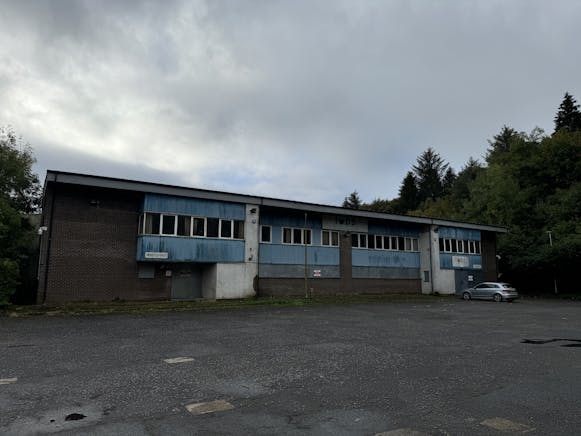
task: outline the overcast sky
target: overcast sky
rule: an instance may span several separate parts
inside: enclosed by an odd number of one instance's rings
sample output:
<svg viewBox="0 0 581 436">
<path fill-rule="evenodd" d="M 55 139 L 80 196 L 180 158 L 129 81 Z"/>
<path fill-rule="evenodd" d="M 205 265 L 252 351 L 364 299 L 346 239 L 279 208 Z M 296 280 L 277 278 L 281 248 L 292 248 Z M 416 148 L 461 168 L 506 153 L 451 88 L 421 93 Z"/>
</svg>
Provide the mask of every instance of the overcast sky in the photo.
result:
<svg viewBox="0 0 581 436">
<path fill-rule="evenodd" d="M 528 132 L 537 125 L 552 133 L 554 115 L 566 90 L 581 100 L 581 2 L 520 0 L 396 1 L 289 1 L 67 1 L 0 0 L 0 125 L 9 125 L 33 146 L 38 162 L 35 168 L 43 180 L 46 168 L 339 205 L 347 194 L 356 189 L 364 201 L 396 196 L 401 180 L 422 151 L 431 146 L 458 171 L 470 156 L 483 157 L 489 140 L 505 123 Z"/>
</svg>

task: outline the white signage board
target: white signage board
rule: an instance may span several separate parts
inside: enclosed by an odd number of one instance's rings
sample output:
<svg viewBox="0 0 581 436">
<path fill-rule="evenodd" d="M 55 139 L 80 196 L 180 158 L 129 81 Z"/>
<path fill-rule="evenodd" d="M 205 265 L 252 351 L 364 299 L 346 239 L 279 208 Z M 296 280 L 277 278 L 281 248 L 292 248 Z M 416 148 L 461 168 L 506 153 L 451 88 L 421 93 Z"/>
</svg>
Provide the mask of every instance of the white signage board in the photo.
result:
<svg viewBox="0 0 581 436">
<path fill-rule="evenodd" d="M 482 269 L 482 265 L 478 264 L 474 264 L 473 267 L 475 269 Z"/>
<path fill-rule="evenodd" d="M 321 270 L 313 270 L 313 276 L 316 277 L 321 277 Z"/>
<path fill-rule="evenodd" d="M 144 257 L 147 259 L 168 259 L 168 252 L 145 252 Z"/>
<path fill-rule="evenodd" d="M 469 267 L 469 258 L 466 256 L 452 256 L 452 266 L 456 268 L 465 268 Z"/>
<path fill-rule="evenodd" d="M 322 225 L 323 229 L 354 232 L 367 233 L 368 231 L 368 221 L 364 218 L 343 216 L 339 215 L 324 215 L 322 221 Z"/>
</svg>

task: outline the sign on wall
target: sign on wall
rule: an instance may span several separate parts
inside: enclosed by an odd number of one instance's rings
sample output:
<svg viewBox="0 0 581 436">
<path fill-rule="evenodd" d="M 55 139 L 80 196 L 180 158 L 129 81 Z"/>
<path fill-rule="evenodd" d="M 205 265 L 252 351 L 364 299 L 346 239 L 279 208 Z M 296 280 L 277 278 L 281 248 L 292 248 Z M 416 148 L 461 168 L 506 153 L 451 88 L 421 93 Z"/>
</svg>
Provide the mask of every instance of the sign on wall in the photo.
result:
<svg viewBox="0 0 581 436">
<path fill-rule="evenodd" d="M 147 259 L 168 259 L 168 252 L 145 252 L 143 256 Z"/>
<path fill-rule="evenodd" d="M 455 268 L 468 268 L 469 266 L 469 258 L 466 256 L 452 256 L 452 266 Z"/>
<path fill-rule="evenodd" d="M 338 215 L 324 215 L 322 221 L 322 225 L 323 229 L 367 233 L 368 231 L 368 223 L 367 219 L 355 217 L 350 217 Z"/>
</svg>

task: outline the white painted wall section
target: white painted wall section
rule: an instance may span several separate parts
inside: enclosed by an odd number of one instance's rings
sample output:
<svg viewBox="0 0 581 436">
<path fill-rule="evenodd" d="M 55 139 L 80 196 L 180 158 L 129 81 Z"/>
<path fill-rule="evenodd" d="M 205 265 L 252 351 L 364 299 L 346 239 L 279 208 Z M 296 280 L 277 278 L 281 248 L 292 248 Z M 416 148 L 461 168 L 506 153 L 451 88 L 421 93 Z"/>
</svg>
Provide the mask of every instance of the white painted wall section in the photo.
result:
<svg viewBox="0 0 581 436">
<path fill-rule="evenodd" d="M 439 237 L 437 225 L 430 225 L 430 243 L 432 248 L 431 259 L 433 275 L 433 292 L 436 292 L 440 294 L 455 294 L 455 272 L 451 269 L 440 269 Z"/>
<path fill-rule="evenodd" d="M 216 265 L 216 274 L 215 299 L 225 299 L 248 298 L 256 295 L 254 288 L 255 280 L 258 274 L 259 218 L 260 209 L 258 205 L 246 204 L 246 216 L 244 228 L 245 246 L 245 256 L 244 263 L 222 263 Z"/>
<path fill-rule="evenodd" d="M 429 226 L 427 226 L 424 232 L 420 233 L 419 237 L 420 261 L 420 270 L 421 286 L 422 294 L 432 294 L 433 279 L 432 275 L 431 262 L 430 235 L 431 230 Z M 429 281 L 425 281 L 425 272 L 428 271 Z"/>
</svg>

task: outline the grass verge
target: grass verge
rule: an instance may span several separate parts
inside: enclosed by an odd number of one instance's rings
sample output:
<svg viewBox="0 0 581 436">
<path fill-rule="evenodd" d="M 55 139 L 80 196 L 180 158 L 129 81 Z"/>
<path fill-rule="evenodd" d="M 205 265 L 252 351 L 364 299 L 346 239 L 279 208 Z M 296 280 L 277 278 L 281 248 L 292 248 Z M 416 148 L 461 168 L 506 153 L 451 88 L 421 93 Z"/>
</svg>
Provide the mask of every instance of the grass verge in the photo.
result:
<svg viewBox="0 0 581 436">
<path fill-rule="evenodd" d="M 117 313 L 134 314 L 189 311 L 211 311 L 262 306 L 283 307 L 309 306 L 331 304 L 351 304 L 381 302 L 424 302 L 447 301 L 455 296 L 439 296 L 411 294 L 399 294 L 395 295 L 349 295 L 302 297 L 264 297 L 244 299 L 226 300 L 163 301 L 149 302 L 94 302 L 72 303 L 52 306 L 32 305 L 22 306 L 12 305 L 0 309 L 0 316 L 16 317 L 53 316 L 98 315 Z"/>
</svg>

